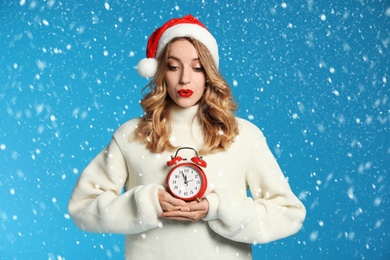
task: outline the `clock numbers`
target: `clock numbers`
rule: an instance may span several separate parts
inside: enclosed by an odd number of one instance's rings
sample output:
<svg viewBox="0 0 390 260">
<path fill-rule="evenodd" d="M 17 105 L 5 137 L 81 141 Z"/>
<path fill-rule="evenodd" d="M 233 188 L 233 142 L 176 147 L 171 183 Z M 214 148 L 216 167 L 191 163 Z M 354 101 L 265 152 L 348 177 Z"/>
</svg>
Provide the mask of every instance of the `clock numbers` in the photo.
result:
<svg viewBox="0 0 390 260">
<path fill-rule="evenodd" d="M 179 195 L 184 198 L 189 198 L 195 196 L 200 190 L 202 183 L 200 176 L 200 174 L 197 169 L 190 166 L 184 166 L 172 172 L 171 176 L 168 182 L 170 182 L 171 190 L 174 194 Z"/>
</svg>

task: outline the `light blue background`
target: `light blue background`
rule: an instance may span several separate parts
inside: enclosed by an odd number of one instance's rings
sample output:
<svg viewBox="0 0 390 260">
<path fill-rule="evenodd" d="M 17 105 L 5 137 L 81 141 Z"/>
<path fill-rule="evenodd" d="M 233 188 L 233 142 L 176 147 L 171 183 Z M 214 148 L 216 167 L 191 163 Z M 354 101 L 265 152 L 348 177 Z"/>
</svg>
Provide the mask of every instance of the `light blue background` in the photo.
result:
<svg viewBox="0 0 390 260">
<path fill-rule="evenodd" d="M 390 5 L 388 1 L 371 0 L 347 1 L 230 1 L 126 1 L 114 0 L 88 1 L 28 0 L 12 1 L 2 0 L 0 7 L 0 259 L 123 259 L 123 235 L 84 233 L 75 227 L 67 212 L 67 203 L 74 185 L 83 168 L 109 141 L 116 128 L 127 120 L 142 113 L 139 104 L 141 89 L 148 83 L 136 73 L 134 67 L 144 55 L 147 38 L 157 26 L 169 19 L 191 13 L 207 25 L 219 42 L 221 71 L 231 85 L 235 96 L 240 105 L 237 115 L 252 121 L 264 131 L 271 149 L 289 180 L 292 188 L 307 206 L 307 218 L 302 229 L 297 235 L 268 244 L 254 246 L 254 259 L 390 259 L 389 196 L 389 85 Z"/>
</svg>

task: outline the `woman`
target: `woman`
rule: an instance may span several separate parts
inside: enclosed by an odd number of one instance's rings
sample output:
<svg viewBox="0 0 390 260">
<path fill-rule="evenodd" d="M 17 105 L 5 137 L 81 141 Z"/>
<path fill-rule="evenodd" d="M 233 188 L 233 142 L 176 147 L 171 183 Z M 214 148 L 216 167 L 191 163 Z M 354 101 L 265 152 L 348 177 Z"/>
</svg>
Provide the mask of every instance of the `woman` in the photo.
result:
<svg viewBox="0 0 390 260">
<path fill-rule="evenodd" d="M 94 232 L 122 233 L 126 235 L 125 259 L 251 259 L 251 244 L 268 242 L 294 234 L 299 230 L 305 217 L 305 208 L 293 193 L 268 147 L 261 131 L 248 121 L 234 117 L 235 105 L 228 85 L 218 72 L 218 47 L 214 38 L 202 23 L 190 15 L 184 17 L 170 20 L 152 34 L 148 42 L 147 57 L 138 64 L 138 72 L 143 76 L 153 78 L 148 87 L 148 91 L 141 103 L 145 113 L 143 117 L 130 120 L 116 131 L 110 143 L 84 170 L 75 188 L 69 203 L 69 211 L 76 225 L 83 230 Z M 181 156 L 191 158 L 197 150 L 207 164 L 205 169 L 208 185 L 203 197 L 190 201 L 171 195 L 166 186 L 166 178 L 171 169 L 166 163 L 176 158 L 171 156 L 182 147 L 191 147 L 181 151 Z M 253 198 L 246 196 L 249 187 Z"/>
</svg>

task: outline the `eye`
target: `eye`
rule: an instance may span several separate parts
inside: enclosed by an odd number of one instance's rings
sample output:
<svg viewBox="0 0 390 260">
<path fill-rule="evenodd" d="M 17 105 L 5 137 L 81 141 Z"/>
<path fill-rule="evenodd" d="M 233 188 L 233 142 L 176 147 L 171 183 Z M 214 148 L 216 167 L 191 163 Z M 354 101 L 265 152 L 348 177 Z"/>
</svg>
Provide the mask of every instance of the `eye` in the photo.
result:
<svg viewBox="0 0 390 260">
<path fill-rule="evenodd" d="M 196 72 L 204 72 L 204 68 L 201 66 L 197 66 L 192 69 Z"/>
<path fill-rule="evenodd" d="M 175 71 L 178 70 L 179 66 L 167 65 L 167 70 L 171 71 Z"/>
</svg>

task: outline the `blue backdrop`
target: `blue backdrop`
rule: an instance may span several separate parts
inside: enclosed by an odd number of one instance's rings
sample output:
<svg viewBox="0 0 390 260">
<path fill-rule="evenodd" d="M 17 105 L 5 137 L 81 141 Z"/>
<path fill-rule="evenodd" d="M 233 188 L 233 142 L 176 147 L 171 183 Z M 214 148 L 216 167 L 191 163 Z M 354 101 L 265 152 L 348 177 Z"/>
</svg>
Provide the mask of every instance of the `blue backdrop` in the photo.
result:
<svg viewBox="0 0 390 260">
<path fill-rule="evenodd" d="M 254 259 L 364 259 L 390 259 L 389 190 L 389 85 L 390 3 L 386 0 L 313 1 L 212 1 L 133 1 L 107 0 L 81 1 L 52 0 L 40 1 L 22 0 L 14 1 L 2 0 L 0 7 L 0 259 L 123 259 L 123 235 L 84 233 L 75 227 L 67 211 L 67 203 L 75 183 L 84 167 L 109 141 L 116 128 L 129 119 L 142 113 L 139 103 L 141 90 L 148 82 L 136 73 L 134 67 L 144 55 L 147 38 L 157 26 L 169 19 L 191 13 L 207 25 L 219 42 L 221 71 L 231 85 L 240 107 L 236 115 L 252 121 L 264 131 L 273 152 L 290 182 L 292 189 L 307 206 L 307 218 L 303 228 L 297 235 L 265 245 L 254 245 Z"/>
</svg>

